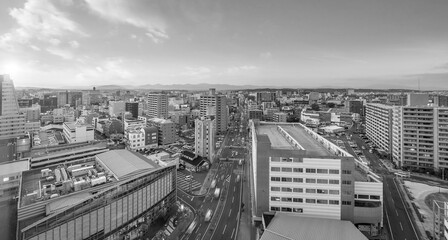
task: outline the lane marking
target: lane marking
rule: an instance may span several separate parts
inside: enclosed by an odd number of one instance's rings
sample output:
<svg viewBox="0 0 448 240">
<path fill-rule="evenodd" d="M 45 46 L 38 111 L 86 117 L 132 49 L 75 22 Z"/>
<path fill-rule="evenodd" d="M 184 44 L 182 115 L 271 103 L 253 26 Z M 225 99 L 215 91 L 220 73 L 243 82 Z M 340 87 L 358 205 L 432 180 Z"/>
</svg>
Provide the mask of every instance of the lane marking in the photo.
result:
<svg viewBox="0 0 448 240">
<path fill-rule="evenodd" d="M 403 231 L 403 227 L 401 222 L 399 222 L 402 232 Z"/>
<path fill-rule="evenodd" d="M 234 195 L 232 198 L 232 203 L 234 203 Z"/>
<path fill-rule="evenodd" d="M 227 226 L 227 224 L 226 224 L 223 230 L 222 234 L 224 234 Z"/>
<path fill-rule="evenodd" d="M 228 217 L 230 217 L 232 210 L 233 209 L 230 209 Z"/>
<path fill-rule="evenodd" d="M 234 231 L 235 233 L 235 228 L 233 228 L 231 236 L 231 239 L 233 239 Z M 406 240 L 406 239 L 405 238 L 405 240 Z"/>
<path fill-rule="evenodd" d="M 236 189 L 236 186 L 234 186 L 234 193 Z"/>
<path fill-rule="evenodd" d="M 398 213 L 396 209 L 395 208 L 396 214 L 398 217 Z"/>
</svg>

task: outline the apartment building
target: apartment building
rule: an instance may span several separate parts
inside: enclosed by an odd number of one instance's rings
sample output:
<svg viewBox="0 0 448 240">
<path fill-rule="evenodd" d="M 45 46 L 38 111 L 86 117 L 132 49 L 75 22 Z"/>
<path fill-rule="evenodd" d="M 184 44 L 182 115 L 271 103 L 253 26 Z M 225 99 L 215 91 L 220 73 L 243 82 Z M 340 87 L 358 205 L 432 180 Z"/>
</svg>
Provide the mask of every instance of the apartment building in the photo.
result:
<svg viewBox="0 0 448 240">
<path fill-rule="evenodd" d="M 287 122 L 287 113 L 281 112 L 277 112 L 273 114 L 272 118 L 273 122 Z"/>
<path fill-rule="evenodd" d="M 195 153 L 200 156 L 209 159 L 209 161 L 213 163 L 215 152 L 216 137 L 215 120 L 207 119 L 195 119 Z"/>
<path fill-rule="evenodd" d="M 218 133 L 224 133 L 227 129 L 228 121 L 228 117 L 227 98 L 223 95 L 201 95 L 200 100 L 200 116 L 202 117 L 211 116 L 215 116 L 216 122 L 216 129 Z"/>
<path fill-rule="evenodd" d="M 253 193 L 255 205 L 256 221 L 265 212 L 271 211 L 280 212 L 285 212 L 299 216 L 347 220 L 355 224 L 367 225 L 381 227 L 383 223 L 383 186 L 378 177 L 351 155 L 305 126 L 301 124 L 280 123 L 276 124 L 264 122 L 251 121 L 252 149 L 252 159 Z"/>
<path fill-rule="evenodd" d="M 148 117 L 153 118 L 161 118 L 165 119 L 168 118 L 168 99 L 167 95 L 163 94 L 148 94 L 147 99 L 147 113 Z"/>
<path fill-rule="evenodd" d="M 382 104 L 372 103 L 368 103 L 366 106 L 366 134 L 369 139 L 378 147 L 389 154 L 393 153 L 392 152 L 392 118 L 393 106 L 386 105 Z"/>
<path fill-rule="evenodd" d="M 128 149 L 133 151 L 140 150 L 147 148 L 154 148 L 158 146 L 158 129 L 155 127 L 142 127 L 144 128 L 133 129 L 129 130 L 126 134 L 126 144 Z"/>
</svg>

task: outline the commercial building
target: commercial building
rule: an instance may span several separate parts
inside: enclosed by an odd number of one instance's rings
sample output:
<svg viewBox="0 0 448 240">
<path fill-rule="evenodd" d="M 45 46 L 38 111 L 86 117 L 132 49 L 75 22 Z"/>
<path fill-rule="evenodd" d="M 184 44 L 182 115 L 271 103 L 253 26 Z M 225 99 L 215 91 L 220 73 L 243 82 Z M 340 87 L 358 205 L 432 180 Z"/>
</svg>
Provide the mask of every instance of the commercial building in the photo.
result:
<svg viewBox="0 0 448 240">
<path fill-rule="evenodd" d="M 213 162 L 215 154 L 216 135 L 215 122 L 217 120 L 205 119 L 195 119 L 195 153 L 200 156 L 207 158 L 211 162 Z"/>
<path fill-rule="evenodd" d="M 157 118 L 147 119 L 147 125 L 148 127 L 153 126 L 157 128 L 158 132 L 158 144 L 161 145 L 165 145 L 173 143 L 177 141 L 177 139 L 176 128 L 175 123 L 170 120 L 163 119 Z"/>
<path fill-rule="evenodd" d="M 125 102 L 123 101 L 110 101 L 109 104 L 109 114 L 110 116 L 114 116 L 118 117 L 119 116 L 126 111 L 125 108 Z"/>
<path fill-rule="evenodd" d="M 392 118 L 393 106 L 383 104 L 371 103 L 367 103 L 366 106 L 366 134 L 369 139 L 378 147 L 382 150 L 391 155 L 392 149 Z"/>
<path fill-rule="evenodd" d="M 94 140 L 94 129 L 92 125 L 85 124 L 73 122 L 64 122 L 63 125 L 63 130 L 64 136 L 66 139 L 68 143 L 76 143 L 92 141 Z"/>
<path fill-rule="evenodd" d="M 252 167 L 254 206 L 256 220 L 260 220 L 263 213 L 271 211 L 278 212 L 285 212 L 299 216 L 344 220 L 376 229 L 382 227 L 383 221 L 383 186 L 378 177 L 365 165 L 339 147 L 303 125 L 294 123 L 271 124 L 266 122 L 251 121 L 252 149 Z"/>
<path fill-rule="evenodd" d="M 163 213 L 168 211 L 174 206 L 176 199 L 176 165 L 161 167 L 141 155 L 125 150 L 115 150 L 100 154 L 89 161 L 73 162 L 55 167 L 27 171 L 23 172 L 20 189 L 20 198 L 18 204 L 18 239 L 22 240 L 27 239 L 33 240 L 50 239 L 123 239 L 128 229 L 143 222 L 150 224 Z"/>
<path fill-rule="evenodd" d="M 71 105 L 69 106 L 76 107 L 82 105 L 82 92 L 70 91 L 66 90 L 68 91 L 63 92 L 59 92 L 56 94 L 57 98 L 57 105 L 58 107 L 62 107 L 66 105 Z"/>
<path fill-rule="evenodd" d="M 282 212 L 278 212 L 273 215 L 266 215 L 263 222 L 264 232 L 260 239 L 261 240 L 320 240 L 324 239 L 341 240 L 366 240 L 369 239 L 359 231 L 354 224 L 348 221 L 344 221 L 331 219 L 313 218 L 309 217 L 305 218 L 287 214 Z"/>
<path fill-rule="evenodd" d="M 11 161 L 6 163 L 0 164 L 0 202 L 10 200 L 18 195 L 19 185 L 22 172 L 29 170 L 29 165 L 28 161 Z"/>
<path fill-rule="evenodd" d="M 126 112 L 130 112 L 132 114 L 132 118 L 138 118 L 139 114 L 139 103 L 137 102 L 126 102 L 125 105 L 125 110 Z"/>
<path fill-rule="evenodd" d="M 273 122 L 287 122 L 287 115 L 289 114 L 282 112 L 277 112 L 273 114 L 272 118 Z"/>
<path fill-rule="evenodd" d="M 247 111 L 249 112 L 249 119 L 255 119 L 262 120 L 263 116 L 263 111 L 261 110 L 251 110 Z"/>
<path fill-rule="evenodd" d="M 41 106 L 37 104 L 29 107 L 23 107 L 19 108 L 19 112 L 25 114 L 25 120 L 28 122 L 40 122 Z"/>
<path fill-rule="evenodd" d="M 227 130 L 228 122 L 228 110 L 226 102 L 227 102 L 225 95 L 201 95 L 200 100 L 200 116 L 203 117 L 211 116 L 215 116 L 216 122 L 216 129 L 217 133 L 223 133 Z"/>
<path fill-rule="evenodd" d="M 161 118 L 165 119 L 168 118 L 168 98 L 166 94 L 148 94 L 147 99 L 147 114 L 149 118 Z"/>
<path fill-rule="evenodd" d="M 276 97 L 276 92 L 257 92 L 256 95 L 256 100 L 258 104 L 261 104 L 263 102 L 271 102 L 275 101 L 277 96 Z"/>
<path fill-rule="evenodd" d="M 19 113 L 19 109 L 16 95 L 13 82 L 8 75 L 0 75 L 0 140 L 14 138 L 22 136 L 25 134 L 25 121 L 26 117 L 25 114 Z"/>
</svg>

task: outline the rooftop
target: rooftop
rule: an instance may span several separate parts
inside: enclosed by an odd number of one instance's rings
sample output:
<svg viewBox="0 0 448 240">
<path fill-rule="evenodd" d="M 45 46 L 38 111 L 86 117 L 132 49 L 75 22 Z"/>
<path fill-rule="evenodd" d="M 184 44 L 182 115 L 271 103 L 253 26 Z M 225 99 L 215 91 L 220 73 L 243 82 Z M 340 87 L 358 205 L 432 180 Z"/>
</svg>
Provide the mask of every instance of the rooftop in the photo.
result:
<svg viewBox="0 0 448 240">
<path fill-rule="evenodd" d="M 9 162 L 0 164 L 0 176 L 3 176 L 16 173 L 25 171 L 29 170 L 29 162 L 27 161 L 11 161 L 13 162 Z"/>
<path fill-rule="evenodd" d="M 114 176 L 118 179 L 133 173 L 140 171 L 144 169 L 153 169 L 159 166 L 151 160 L 144 157 L 143 155 L 126 150 L 114 150 L 107 152 L 103 153 L 96 156 L 99 161 L 112 172 Z"/>
<path fill-rule="evenodd" d="M 71 130 L 73 130 L 79 127 L 83 127 L 85 126 L 87 128 L 93 128 L 93 126 L 89 124 L 85 124 L 74 122 L 64 122 L 64 125 L 68 127 Z"/>
<path fill-rule="evenodd" d="M 151 118 L 149 119 L 148 120 L 148 121 L 161 124 L 166 123 L 173 123 L 172 121 L 168 119 L 156 118 Z"/>
<path fill-rule="evenodd" d="M 325 240 L 329 239 L 336 240 L 344 240 L 348 239 L 353 240 L 368 240 L 351 222 L 331 219 L 325 219 L 302 217 L 277 212 L 272 220 L 265 230 L 260 240 Z"/>
<path fill-rule="evenodd" d="M 303 125 L 297 124 L 276 124 L 262 123 L 256 127 L 257 135 L 267 135 L 271 144 L 271 148 L 275 149 L 296 150 L 303 148 L 306 152 L 306 155 L 311 156 L 319 157 L 326 156 L 337 156 L 331 152 L 319 142 L 311 135 L 307 131 Z M 281 127 L 289 136 L 283 134 L 279 127 Z M 301 146 L 294 146 L 293 142 L 294 140 Z M 288 139 L 290 135 L 293 141 L 289 140 Z"/>
</svg>

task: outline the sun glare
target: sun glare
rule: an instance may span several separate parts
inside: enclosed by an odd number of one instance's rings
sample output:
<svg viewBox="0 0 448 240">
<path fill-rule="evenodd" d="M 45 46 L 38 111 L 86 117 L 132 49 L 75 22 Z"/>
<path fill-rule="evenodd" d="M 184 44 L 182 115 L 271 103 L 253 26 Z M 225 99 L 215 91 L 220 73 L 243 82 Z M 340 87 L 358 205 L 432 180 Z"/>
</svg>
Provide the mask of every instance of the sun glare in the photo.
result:
<svg viewBox="0 0 448 240">
<path fill-rule="evenodd" d="M 16 75 L 19 71 L 19 67 L 17 63 L 15 62 L 10 62 L 3 64 L 3 65 L 0 69 L 2 74 L 7 74 L 12 76 Z"/>
</svg>

